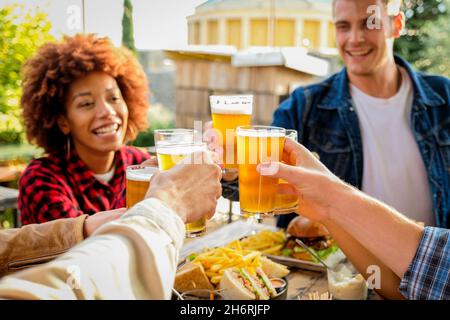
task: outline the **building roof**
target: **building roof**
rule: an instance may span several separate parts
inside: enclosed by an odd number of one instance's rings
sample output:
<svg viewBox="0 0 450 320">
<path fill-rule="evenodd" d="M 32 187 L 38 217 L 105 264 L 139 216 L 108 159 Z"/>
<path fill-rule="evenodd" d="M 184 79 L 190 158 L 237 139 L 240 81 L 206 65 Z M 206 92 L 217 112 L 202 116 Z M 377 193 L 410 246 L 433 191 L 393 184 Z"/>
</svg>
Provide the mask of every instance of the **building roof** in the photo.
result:
<svg viewBox="0 0 450 320">
<path fill-rule="evenodd" d="M 235 53 L 232 57 L 232 65 L 238 67 L 263 66 L 281 66 L 298 71 L 316 76 L 323 77 L 330 73 L 330 63 L 325 59 L 309 55 L 307 49 L 298 47 L 273 48 L 269 47 L 255 47 Z"/>
<path fill-rule="evenodd" d="M 249 49 L 241 51 L 237 51 L 234 47 L 228 46 L 214 46 L 208 45 L 202 46 L 196 45 L 177 49 L 165 50 L 168 52 L 210 60 L 222 59 L 230 60 L 232 65 L 236 67 L 278 66 L 283 66 L 287 68 L 320 77 L 327 76 L 330 72 L 330 62 L 326 59 L 321 58 L 309 55 L 307 49 L 296 47 L 277 48 L 267 47 L 253 47 Z"/>
</svg>

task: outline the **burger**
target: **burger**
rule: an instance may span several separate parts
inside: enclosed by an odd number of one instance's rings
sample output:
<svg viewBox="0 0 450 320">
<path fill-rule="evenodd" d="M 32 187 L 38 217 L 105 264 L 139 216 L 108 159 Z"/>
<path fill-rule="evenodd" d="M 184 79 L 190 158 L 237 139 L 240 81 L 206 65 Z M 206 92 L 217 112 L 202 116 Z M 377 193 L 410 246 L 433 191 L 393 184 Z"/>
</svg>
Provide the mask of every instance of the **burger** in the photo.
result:
<svg viewBox="0 0 450 320">
<path fill-rule="evenodd" d="M 226 300 L 268 300 L 277 296 L 278 295 L 270 280 L 261 268 L 256 268 L 255 274 L 251 274 L 246 268 L 230 268 L 224 270 L 223 276 L 219 285 L 219 290 Z"/>
<path fill-rule="evenodd" d="M 282 251 L 282 255 L 301 260 L 317 262 L 315 258 L 305 249 L 294 240 L 299 239 L 312 250 L 322 259 L 326 259 L 331 254 L 337 251 L 338 247 L 333 240 L 328 231 L 323 225 L 312 221 L 304 217 L 300 216 L 292 220 L 288 226 L 287 231 L 289 236 Z"/>
</svg>

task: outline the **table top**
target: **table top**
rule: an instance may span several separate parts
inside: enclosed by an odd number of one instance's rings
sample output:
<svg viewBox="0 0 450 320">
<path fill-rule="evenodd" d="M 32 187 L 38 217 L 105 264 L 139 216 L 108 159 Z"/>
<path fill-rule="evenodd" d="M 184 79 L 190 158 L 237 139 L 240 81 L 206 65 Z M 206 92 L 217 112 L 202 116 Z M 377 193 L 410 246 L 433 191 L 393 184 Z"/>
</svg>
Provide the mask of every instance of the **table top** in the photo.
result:
<svg viewBox="0 0 450 320">
<path fill-rule="evenodd" d="M 309 294 L 313 294 L 317 292 L 319 296 L 329 291 L 328 286 L 327 273 L 325 272 L 312 271 L 296 268 L 290 268 L 291 273 L 287 276 L 288 284 L 288 289 L 287 300 L 309 300 Z M 208 221 L 207 228 L 207 234 L 208 234 L 226 225 L 223 220 L 215 216 L 215 219 Z M 378 300 L 382 298 L 373 291 L 369 291 L 368 300 Z M 275 226 L 275 218 L 270 218 L 264 219 L 263 223 L 270 225 Z M 194 239 L 186 239 L 185 244 L 193 240 Z M 235 216 L 234 219 L 240 219 Z"/>
</svg>

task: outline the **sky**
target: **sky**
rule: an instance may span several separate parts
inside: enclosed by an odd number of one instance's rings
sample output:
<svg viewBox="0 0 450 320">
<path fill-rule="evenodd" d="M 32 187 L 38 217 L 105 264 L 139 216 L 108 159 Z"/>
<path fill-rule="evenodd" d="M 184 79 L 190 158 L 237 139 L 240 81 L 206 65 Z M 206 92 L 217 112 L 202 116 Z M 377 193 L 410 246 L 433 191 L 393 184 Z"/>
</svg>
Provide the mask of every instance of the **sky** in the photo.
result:
<svg viewBox="0 0 450 320">
<path fill-rule="evenodd" d="M 138 49 L 144 50 L 163 49 L 186 46 L 187 42 L 187 24 L 186 17 L 194 13 L 195 7 L 205 2 L 207 0 L 132 0 L 133 10 L 135 45 Z M 0 0 L 0 6 L 16 3 L 25 5 L 25 8 L 36 7 L 48 14 L 53 26 L 52 33 L 58 37 L 62 34 L 74 34 L 82 31 L 82 23 L 81 14 L 82 0 Z M 121 22 L 123 11 L 123 0 L 84 0 L 86 16 L 85 25 L 87 31 L 110 37 L 115 44 L 119 45 L 121 41 Z"/>
</svg>

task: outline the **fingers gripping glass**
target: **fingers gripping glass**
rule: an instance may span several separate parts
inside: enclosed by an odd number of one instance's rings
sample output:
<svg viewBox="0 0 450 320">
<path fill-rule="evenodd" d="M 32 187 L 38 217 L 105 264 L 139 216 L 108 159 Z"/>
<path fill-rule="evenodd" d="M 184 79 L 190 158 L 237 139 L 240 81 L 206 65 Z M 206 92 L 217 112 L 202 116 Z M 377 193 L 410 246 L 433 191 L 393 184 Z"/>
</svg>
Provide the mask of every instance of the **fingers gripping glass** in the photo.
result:
<svg viewBox="0 0 450 320">
<path fill-rule="evenodd" d="M 298 209 L 298 196 L 293 194 L 283 194 L 277 193 L 275 200 L 275 207 L 274 214 L 286 214 L 294 212 Z M 296 130 L 292 130 L 288 129 L 290 130 L 286 130 L 286 138 L 291 139 L 298 142 L 298 134 Z M 279 181 L 280 186 L 283 185 L 288 185 L 290 184 L 281 178 Z"/>
<path fill-rule="evenodd" d="M 259 163 L 272 161 L 277 162 L 281 161 L 286 133 L 285 129 L 276 127 L 258 126 L 241 126 L 237 128 L 237 157 L 239 176 L 239 193 L 241 214 L 247 217 L 253 217 L 257 219 L 264 215 L 273 215 L 275 207 L 275 198 L 278 188 L 279 179 L 260 175 L 257 169 Z"/>
<path fill-rule="evenodd" d="M 173 129 L 169 130 L 155 130 L 155 142 L 159 168 L 164 171 L 170 169 L 180 162 L 185 158 L 193 153 L 207 150 L 206 144 L 201 141 L 201 136 L 198 138 L 196 130 L 186 129 Z M 186 231 L 186 237 L 192 238 L 200 236 L 204 234 L 206 230 L 206 217 L 202 217 L 201 219 L 185 225 Z"/>
</svg>

